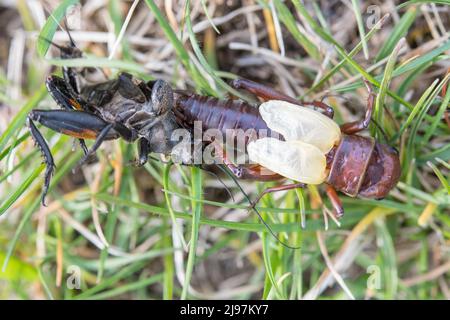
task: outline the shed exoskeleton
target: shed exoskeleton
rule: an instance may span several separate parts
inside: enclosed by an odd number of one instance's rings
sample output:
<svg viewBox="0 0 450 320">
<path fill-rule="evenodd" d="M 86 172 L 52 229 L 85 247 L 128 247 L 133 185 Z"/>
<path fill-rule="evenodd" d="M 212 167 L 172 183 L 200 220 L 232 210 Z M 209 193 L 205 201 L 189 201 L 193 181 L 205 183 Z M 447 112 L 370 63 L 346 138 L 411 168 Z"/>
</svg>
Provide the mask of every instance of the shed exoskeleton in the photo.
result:
<svg viewBox="0 0 450 320">
<path fill-rule="evenodd" d="M 85 162 L 87 158 L 97 150 L 103 141 L 108 140 L 122 138 L 129 142 L 138 141 L 139 145 L 137 165 L 142 165 L 147 162 L 149 153 L 154 152 L 162 154 L 169 154 L 175 142 L 170 140 L 171 134 L 178 126 L 172 111 L 173 101 L 173 93 L 169 84 L 162 80 L 147 82 L 135 78 L 130 74 L 122 73 L 116 79 L 90 84 L 81 75 L 75 68 L 63 67 L 63 78 L 53 75 L 49 76 L 46 81 L 47 89 L 61 110 L 44 110 L 34 109 L 28 115 L 27 122 L 30 129 L 31 135 L 42 152 L 46 166 L 45 179 L 42 195 L 42 204 L 45 205 L 45 199 L 55 167 L 54 161 L 48 145 L 33 122 L 37 122 L 50 129 L 79 139 L 84 155 L 80 163 Z M 65 47 L 56 45 L 60 50 L 62 58 L 73 58 L 82 57 L 71 38 L 70 46 Z M 86 147 L 84 139 L 95 139 L 94 143 L 90 149 Z"/>
</svg>

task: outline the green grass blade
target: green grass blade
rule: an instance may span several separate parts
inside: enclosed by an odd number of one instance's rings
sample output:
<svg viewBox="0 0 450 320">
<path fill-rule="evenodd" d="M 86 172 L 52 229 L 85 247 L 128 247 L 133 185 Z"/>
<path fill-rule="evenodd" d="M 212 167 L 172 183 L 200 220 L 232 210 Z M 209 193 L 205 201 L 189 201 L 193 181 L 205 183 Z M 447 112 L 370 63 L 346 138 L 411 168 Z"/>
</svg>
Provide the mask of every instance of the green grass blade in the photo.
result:
<svg viewBox="0 0 450 320">
<path fill-rule="evenodd" d="M 387 127 L 384 121 L 384 106 L 389 84 L 391 80 L 393 71 L 395 66 L 400 49 L 404 46 L 406 40 L 402 39 L 402 40 L 398 42 L 388 59 L 385 69 L 379 92 L 376 98 L 373 116 L 374 119 L 385 128 Z"/>
<path fill-rule="evenodd" d="M 127 292 L 147 287 L 162 280 L 163 274 L 157 274 L 145 279 L 130 283 L 111 290 L 106 291 L 89 297 L 88 300 L 102 300 L 118 296 Z"/>
<path fill-rule="evenodd" d="M 16 131 L 24 126 L 26 116 L 45 96 L 47 92 L 45 85 L 42 85 L 39 89 L 31 98 L 20 110 L 12 120 L 7 128 L 0 137 L 0 151 L 2 151 L 9 140 L 15 133 Z"/>
<path fill-rule="evenodd" d="M 168 39 L 173 45 L 178 56 L 185 67 L 190 74 L 193 79 L 203 79 L 200 73 L 191 61 L 188 53 L 185 49 L 168 22 L 161 12 L 158 7 L 153 0 L 145 0 L 150 9 L 153 13 L 163 31 Z M 206 87 L 208 86 L 205 84 L 203 85 Z"/>
<path fill-rule="evenodd" d="M 138 75 L 146 80 L 152 80 L 154 77 L 150 76 L 142 66 L 136 63 L 128 61 L 118 60 L 99 57 L 87 56 L 86 58 L 64 59 L 46 59 L 47 62 L 53 65 L 59 66 L 76 67 L 87 67 L 110 68 L 117 69 L 127 71 L 134 73 Z"/>
<path fill-rule="evenodd" d="M 326 41 L 334 45 L 338 53 L 360 74 L 366 79 L 374 85 L 379 88 L 381 86 L 379 82 L 362 67 L 347 54 L 342 46 L 334 40 L 333 36 L 328 33 L 320 28 L 315 21 L 309 14 L 305 7 L 297 0 L 293 0 L 294 5 L 300 13 L 308 22 L 315 32 L 322 38 Z M 412 105 L 394 93 L 389 90 L 387 93 L 393 98 L 410 109 L 412 109 Z"/>
<path fill-rule="evenodd" d="M 164 285 L 163 298 L 165 300 L 171 300 L 173 297 L 174 273 L 174 263 L 172 254 L 167 254 L 164 258 L 164 268 L 165 270 L 163 284 Z M 187 246 L 183 234 L 180 232 L 172 206 L 171 199 L 168 192 L 164 192 L 165 201 L 170 214 L 170 218 L 172 222 L 172 226 L 180 239 L 184 248 L 188 247 Z M 173 245 L 169 228 L 169 224 L 167 222 L 167 218 L 164 218 L 164 225 L 165 233 L 163 239 L 164 247 L 169 247 L 173 246 Z M 165 164 L 164 166 L 163 179 L 164 189 L 169 191 L 169 176 L 171 164 Z"/>
<path fill-rule="evenodd" d="M 166 36 L 173 45 L 178 55 L 185 66 L 190 67 L 190 60 L 189 56 L 187 52 L 184 48 L 181 42 L 177 37 L 175 33 L 153 0 L 145 0 L 145 1 L 155 16 L 160 26 L 166 35 Z"/>
<path fill-rule="evenodd" d="M 45 274 L 42 272 L 41 267 L 40 265 L 37 270 L 38 270 L 38 274 L 40 282 L 49 300 L 54 300 L 54 297 L 47 282 L 45 278 Z"/>
<path fill-rule="evenodd" d="M 266 274 L 270 282 L 270 289 L 265 289 L 269 293 L 273 287 L 276 297 L 279 299 L 286 299 L 283 294 L 275 278 L 274 271 L 273 273 L 271 254 L 272 250 L 270 248 L 270 242 L 269 238 L 270 236 L 266 234 L 268 233 L 264 233 L 260 236 L 262 237 L 263 245 L 263 258 L 266 271 Z"/>
<path fill-rule="evenodd" d="M 44 57 L 46 54 L 51 44 L 45 40 L 52 40 L 55 33 L 59 25 L 58 25 L 61 20 L 65 15 L 66 11 L 69 7 L 79 3 L 79 0 L 63 0 L 55 10 L 51 14 L 48 18 L 46 22 L 40 32 L 39 37 L 37 44 L 37 52 L 40 57 Z"/>
<path fill-rule="evenodd" d="M 29 138 L 30 134 L 28 131 L 27 133 L 26 133 L 14 140 L 14 142 L 9 146 L 4 149 L 0 154 L 0 161 L 4 159 L 10 152 L 24 141 Z"/>
<path fill-rule="evenodd" d="M 19 186 L 7 199 L 8 200 L 4 201 L 0 207 L 0 216 L 2 216 L 17 200 L 29 187 L 39 176 L 42 171 L 43 171 L 45 165 L 41 165 L 32 172 Z"/>
<path fill-rule="evenodd" d="M 296 22 L 294 17 L 284 3 L 279 0 L 274 0 L 275 7 L 278 12 L 279 18 L 298 43 L 301 45 L 308 54 L 308 55 L 316 60 L 320 60 L 320 53 L 317 47 L 304 35 L 300 31 L 297 26 L 297 22 Z"/>
<path fill-rule="evenodd" d="M 420 125 L 421 125 L 424 120 L 427 113 L 433 102 L 439 93 L 450 78 L 450 74 L 448 74 L 433 90 L 427 98 L 423 105 L 423 106 L 415 119 L 413 120 L 411 128 L 411 132 L 406 145 L 406 158 L 403 164 L 405 170 L 411 162 L 412 158 L 410 157 L 415 157 L 416 153 L 416 147 L 419 146 L 420 148 L 420 144 L 417 138 Z"/>
<path fill-rule="evenodd" d="M 345 65 L 346 61 L 347 60 L 343 59 L 337 64 L 329 71 L 309 89 L 305 93 L 304 95 L 308 95 L 309 93 L 314 91 L 322 86 L 327 81 L 338 71 Z M 387 19 L 388 19 L 389 15 L 385 15 L 379 20 L 369 32 L 365 35 L 364 40 L 366 42 L 371 39 L 374 34 L 380 29 Z M 348 55 L 352 57 L 359 53 L 362 48 L 363 44 L 362 39 L 352 50 Z"/>
<path fill-rule="evenodd" d="M 125 267 L 117 272 L 107 279 L 103 279 L 103 281 L 97 285 L 86 290 L 79 294 L 74 297 L 77 300 L 82 299 L 86 299 L 103 290 L 109 287 L 111 287 L 117 283 L 121 280 L 125 279 L 126 277 L 131 276 L 147 264 L 147 262 L 138 262 Z"/>
<path fill-rule="evenodd" d="M 359 0 L 352 0 L 352 4 L 353 10 L 355 14 L 356 19 L 360 36 L 363 49 L 363 52 L 366 59 L 369 59 L 369 55 L 367 43 L 365 39 L 365 32 L 364 25 L 361 13 L 360 3 Z"/>
<path fill-rule="evenodd" d="M 437 167 L 430 161 L 428 161 L 427 164 L 434 172 L 447 192 L 447 194 L 449 194 L 450 196 L 450 185 L 447 176 L 447 180 L 445 177 Z"/>
<path fill-rule="evenodd" d="M 445 113 L 449 105 L 450 101 L 450 84 L 448 84 L 446 94 L 438 110 L 434 116 L 434 118 L 432 121 L 431 125 L 427 126 L 425 133 L 422 140 L 422 145 L 427 145 L 432 135 L 436 133 L 436 130 L 439 124 L 442 120 Z M 448 74 L 447 77 L 443 79 L 444 83 L 449 81 L 450 77 Z"/>
<path fill-rule="evenodd" d="M 396 45 L 400 40 L 400 39 L 406 35 L 409 29 L 416 19 L 417 13 L 418 11 L 416 7 L 411 7 L 407 11 L 393 29 L 388 39 L 384 42 L 375 59 L 375 61 L 379 61 L 388 56 L 393 50 Z"/>
<path fill-rule="evenodd" d="M 394 77 L 398 76 L 406 72 L 415 70 L 422 65 L 439 58 L 440 55 L 450 49 L 450 39 L 438 47 L 412 60 L 405 64 L 398 67 L 394 72 Z M 447 60 L 450 58 L 447 56 L 442 56 L 442 60 Z"/>
<path fill-rule="evenodd" d="M 192 178 L 191 192 L 194 199 L 192 201 L 192 216 L 191 235 L 189 252 L 185 275 L 185 280 L 183 286 L 181 297 L 182 301 L 188 298 L 188 291 L 195 263 L 196 252 L 198 243 L 198 235 L 201 215 L 202 207 L 201 203 L 197 201 L 202 198 L 202 177 L 201 170 L 196 167 L 191 167 L 191 180 Z"/>
<path fill-rule="evenodd" d="M 422 95 L 414 107 L 406 120 L 402 124 L 397 134 L 392 140 L 396 139 L 401 136 L 408 127 L 419 113 L 424 107 L 426 102 L 430 96 L 432 92 L 436 86 L 439 80 L 435 80 L 430 86 Z"/>
<path fill-rule="evenodd" d="M 212 20 L 212 19 L 208 11 L 207 5 L 205 0 L 201 0 L 202 7 L 205 14 L 211 26 L 214 30 L 216 33 L 220 34 L 220 32 L 217 27 Z"/>
<path fill-rule="evenodd" d="M 2 270 L 5 270 L 19 238 L 25 226 L 29 221 L 32 215 L 38 207 L 41 201 L 40 197 L 36 197 L 28 208 L 25 212 L 21 219 L 13 237 L 10 242 L 8 248 L 8 252 L 3 264 Z M 73 156 L 67 161 L 66 161 L 62 167 L 58 169 L 54 177 L 53 178 L 49 188 L 49 192 L 57 185 L 62 178 L 73 166 L 79 159 L 82 155 L 78 152 L 77 156 Z M 10 207 L 11 204 L 9 200 L 6 204 L 2 205 L 2 209 L 0 210 L 0 215 L 5 212 L 1 210 L 5 210 L 8 208 L 7 203 Z M 33 174 L 40 169 L 41 170 L 44 168 L 37 168 L 33 173 Z M 17 200 L 17 191 L 10 199 L 14 196 Z M 52 149 L 53 155 L 56 148 L 56 147 Z M 18 190 L 24 191 L 26 189 L 20 188 Z"/>
<path fill-rule="evenodd" d="M 401 9 L 402 8 L 410 5 L 431 3 L 435 4 L 450 5 L 449 0 L 410 0 L 401 4 L 396 7 L 397 9 Z"/>
<path fill-rule="evenodd" d="M 173 209 L 172 204 L 170 197 L 171 192 L 170 191 L 169 186 L 170 176 L 169 178 L 170 169 L 172 165 L 170 164 L 165 164 L 164 166 L 163 177 L 164 195 L 166 203 L 167 208 L 169 212 L 172 223 L 172 227 L 175 228 L 175 231 L 178 235 L 183 246 L 183 248 L 187 248 L 187 244 L 186 243 L 183 235 L 179 229 L 178 227 L 178 223 L 176 221 L 176 217 Z"/>
<path fill-rule="evenodd" d="M 396 253 L 392 239 L 392 237 L 388 230 L 384 219 L 376 219 L 375 224 L 377 231 L 377 236 L 379 239 L 379 243 L 382 243 L 382 250 L 379 251 L 381 256 L 383 273 L 384 275 L 383 280 L 385 291 L 385 299 L 391 300 L 395 298 L 397 292 L 398 286 L 398 274 L 396 258 Z"/>
<path fill-rule="evenodd" d="M 190 15 L 190 8 L 189 1 L 187 1 L 185 20 L 185 22 L 191 45 L 197 58 L 203 67 L 208 73 L 212 77 L 219 87 L 229 92 L 238 97 L 241 97 L 241 93 L 231 87 L 225 82 L 220 78 L 218 77 L 216 72 L 210 65 L 207 61 L 202 52 L 199 46 L 194 32 L 192 26 Z M 202 78 L 202 82 L 206 82 L 206 84 L 203 84 L 203 89 L 211 94 L 215 96 L 224 97 L 220 92 L 214 91 L 208 83 Z"/>
</svg>

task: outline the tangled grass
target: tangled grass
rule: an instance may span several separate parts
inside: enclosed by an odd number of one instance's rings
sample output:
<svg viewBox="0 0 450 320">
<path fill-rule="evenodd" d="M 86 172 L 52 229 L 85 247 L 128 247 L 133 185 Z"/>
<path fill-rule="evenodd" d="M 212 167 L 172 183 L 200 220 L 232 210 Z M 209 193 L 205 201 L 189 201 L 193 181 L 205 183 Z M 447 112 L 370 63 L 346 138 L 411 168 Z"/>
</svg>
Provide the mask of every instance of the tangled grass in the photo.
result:
<svg viewBox="0 0 450 320">
<path fill-rule="evenodd" d="M 288 1 L 274 0 L 152 1 L 88 1 L 69 12 L 65 10 L 77 0 L 56 1 L 6 1 L 0 5 L 0 262 L 0 297 L 27 299 L 250 299 L 449 299 L 450 249 L 449 184 L 450 130 L 445 118 L 450 98 L 448 87 L 450 60 L 450 12 L 448 1 L 348 1 Z M 339 224 L 327 218 L 326 210 L 330 205 L 317 187 L 266 196 L 259 206 L 262 215 L 283 240 L 302 249 L 290 250 L 273 239 L 255 215 L 247 211 L 248 204 L 231 179 L 222 179 L 235 196 L 232 200 L 217 178 L 195 168 L 172 166 L 154 159 L 138 170 L 129 164 L 136 156 L 135 146 L 119 141 L 105 143 L 98 153 L 98 160 L 75 170 L 81 154 L 70 138 L 42 129 L 54 155 L 57 168 L 50 190 L 48 207 L 39 206 L 44 167 L 25 126 L 26 114 L 33 108 L 56 108 L 43 83 L 48 74 L 59 73 L 61 65 L 101 67 L 110 78 L 125 70 L 145 79 L 162 78 L 174 86 L 224 98 L 231 91 L 226 81 L 241 76 L 263 83 L 305 100 L 324 99 L 335 108 L 337 123 L 358 119 L 364 114 L 366 95 L 362 79 L 368 80 L 378 91 L 374 117 L 387 136 L 387 141 L 401 152 L 402 180 L 386 199 L 379 201 L 342 197 L 346 212 Z M 49 13 L 58 18 L 67 13 L 74 40 L 85 53 L 83 59 L 62 60 L 37 39 L 39 34 L 61 44 L 68 40 Z M 253 197 L 272 184 L 241 181 L 242 188 Z M 371 127 L 370 133 L 384 139 L 377 127 Z M 307 215 L 302 229 L 302 214 Z"/>
</svg>

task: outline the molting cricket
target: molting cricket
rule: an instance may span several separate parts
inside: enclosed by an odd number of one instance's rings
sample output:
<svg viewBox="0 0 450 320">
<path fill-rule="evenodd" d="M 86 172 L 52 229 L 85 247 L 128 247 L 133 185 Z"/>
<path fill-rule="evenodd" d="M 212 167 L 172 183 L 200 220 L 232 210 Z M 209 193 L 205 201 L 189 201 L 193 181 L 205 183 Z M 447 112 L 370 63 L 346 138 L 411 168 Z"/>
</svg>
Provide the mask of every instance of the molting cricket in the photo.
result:
<svg viewBox="0 0 450 320">
<path fill-rule="evenodd" d="M 0 24 L 6 32 L 0 33 L 0 226 L 0 263 L 12 278 L 46 288 L 37 294 L 37 298 L 252 299 L 419 299 L 418 286 L 432 286 L 433 298 L 447 298 L 449 213 L 450 77 L 448 26 L 450 22 L 449 7 L 438 2 L 421 3 L 393 1 L 391 6 L 360 0 L 343 4 L 338 1 L 247 1 L 114 1 L 108 3 L 66 0 L 0 5 Z M 35 298 L 34 293 L 19 291 L 7 283 L 8 292 Z M 11 26 L 21 26 L 15 34 Z"/>
<path fill-rule="evenodd" d="M 372 138 L 363 137 L 355 134 L 369 127 L 373 110 L 375 95 L 367 81 L 368 96 L 367 109 L 364 119 L 339 126 L 332 120 L 334 113 L 333 109 L 320 101 L 300 102 L 273 89 L 245 79 L 238 79 L 232 82 L 234 89 L 244 89 L 266 101 L 258 108 L 243 101 L 223 100 L 180 91 L 175 93 L 165 81 L 158 80 L 148 84 L 127 74 L 120 74 L 117 79 L 81 87 L 80 77 L 73 68 L 65 67 L 63 71 L 64 77 L 50 76 L 46 80 L 47 89 L 56 102 L 63 110 L 48 111 L 44 110 L 32 110 L 27 118 L 31 134 L 42 152 L 46 166 L 45 179 L 42 196 L 43 205 L 54 169 L 53 158 L 47 144 L 32 121 L 36 121 L 53 130 L 78 138 L 85 154 L 80 165 L 106 140 L 122 138 L 129 142 L 139 141 L 138 163 L 143 166 L 151 152 L 169 155 L 174 147 L 179 150 L 187 146 L 188 159 L 178 156 L 182 163 L 191 163 L 193 139 L 192 135 L 178 144 L 173 137 L 176 129 L 182 127 L 193 133 L 195 121 L 204 130 L 216 129 L 225 137 L 232 137 L 232 141 L 244 141 L 248 146 L 249 157 L 256 165 L 236 164 L 226 157 L 228 153 L 221 150 L 222 146 L 231 144 L 215 137 L 212 143 L 217 154 L 215 165 L 226 165 L 237 178 L 268 181 L 288 178 L 298 183 L 265 189 L 252 206 L 266 193 L 304 187 L 308 184 L 327 183 L 326 192 L 332 203 L 336 217 L 342 217 L 344 210 L 335 189 L 353 197 L 359 196 L 377 199 L 383 199 L 396 184 L 400 176 L 400 164 L 397 150 Z M 62 47 L 54 44 L 61 52 L 61 58 L 72 58 L 82 56 L 71 38 L 70 46 Z M 84 139 L 96 139 L 93 145 L 88 151 Z M 260 137 L 262 131 L 268 136 L 272 131 L 279 134 L 279 139 L 270 136 Z M 307 106 L 325 110 L 323 114 Z M 195 164 L 202 166 L 203 156 Z"/>
</svg>

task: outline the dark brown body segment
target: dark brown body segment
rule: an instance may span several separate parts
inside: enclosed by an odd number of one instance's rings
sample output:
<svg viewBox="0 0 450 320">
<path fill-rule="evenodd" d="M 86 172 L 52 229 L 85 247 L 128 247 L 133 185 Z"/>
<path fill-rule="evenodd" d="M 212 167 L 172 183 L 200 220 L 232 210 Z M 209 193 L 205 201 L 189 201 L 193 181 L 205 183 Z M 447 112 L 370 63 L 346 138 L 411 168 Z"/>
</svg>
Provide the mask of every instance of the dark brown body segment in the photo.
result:
<svg viewBox="0 0 450 320">
<path fill-rule="evenodd" d="M 356 135 L 344 135 L 335 152 L 333 161 L 331 164 L 330 171 L 327 182 L 338 190 L 352 197 L 360 196 L 362 197 L 378 199 L 384 198 L 397 183 L 400 177 L 400 166 L 398 154 L 395 149 L 383 144 L 376 142 L 373 138 Z"/>
<path fill-rule="evenodd" d="M 252 130 L 256 130 L 256 138 L 260 137 L 260 132 L 263 132 L 270 136 L 272 132 L 261 117 L 257 108 L 243 101 L 227 99 L 223 101 L 213 97 L 202 96 L 194 94 L 178 94 L 175 100 L 175 114 L 181 124 L 187 128 L 193 128 L 195 121 L 201 121 L 202 126 L 202 130 L 214 129 L 218 129 L 225 138 L 228 129 L 237 130 L 244 130 L 242 131 Z"/>
<path fill-rule="evenodd" d="M 387 145 L 379 143 L 376 143 L 365 176 L 363 183 L 359 191 L 359 196 L 376 199 L 381 199 L 388 195 L 391 189 L 393 189 L 400 179 L 401 171 L 400 161 L 397 150 Z"/>
<path fill-rule="evenodd" d="M 333 161 L 331 165 L 330 171 L 327 182 L 333 186 L 338 190 L 348 195 L 353 197 L 357 196 L 365 174 L 375 143 L 374 138 L 368 138 L 356 135 L 344 135 L 335 152 Z"/>
</svg>

